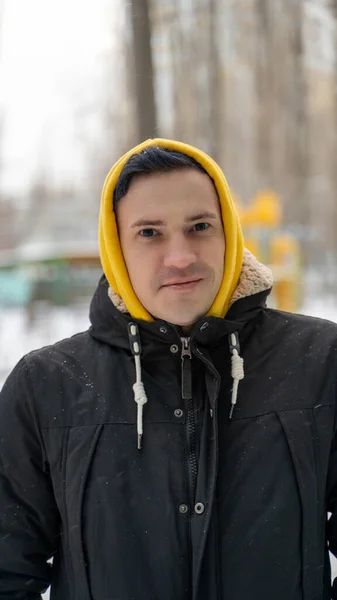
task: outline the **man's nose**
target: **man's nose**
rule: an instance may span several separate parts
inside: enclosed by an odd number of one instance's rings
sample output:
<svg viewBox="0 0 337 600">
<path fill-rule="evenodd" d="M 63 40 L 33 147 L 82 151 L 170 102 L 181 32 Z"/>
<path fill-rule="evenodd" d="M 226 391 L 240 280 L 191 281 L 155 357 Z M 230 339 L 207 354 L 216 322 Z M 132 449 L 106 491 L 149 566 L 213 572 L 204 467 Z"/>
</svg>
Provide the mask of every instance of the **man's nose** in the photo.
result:
<svg viewBox="0 0 337 600">
<path fill-rule="evenodd" d="M 174 267 L 182 269 L 186 268 L 190 265 L 195 263 L 197 260 L 196 254 L 191 245 L 184 237 L 179 237 L 171 240 L 168 246 L 165 254 L 164 263 L 165 267 Z"/>
</svg>

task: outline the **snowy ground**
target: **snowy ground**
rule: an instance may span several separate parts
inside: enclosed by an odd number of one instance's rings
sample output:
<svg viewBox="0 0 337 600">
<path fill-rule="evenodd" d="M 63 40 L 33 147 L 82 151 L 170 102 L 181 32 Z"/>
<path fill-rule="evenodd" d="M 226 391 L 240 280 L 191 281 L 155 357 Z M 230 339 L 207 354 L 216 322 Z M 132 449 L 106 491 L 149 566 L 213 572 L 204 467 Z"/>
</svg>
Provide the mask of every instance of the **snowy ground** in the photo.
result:
<svg viewBox="0 0 337 600">
<path fill-rule="evenodd" d="M 84 330 L 89 326 L 88 314 L 89 300 L 85 300 L 72 308 L 51 308 L 43 303 L 39 306 L 33 323 L 29 321 L 29 316 L 19 309 L 13 309 L 0 312 L 0 389 L 9 372 L 20 358 L 29 351 L 55 342 L 59 340 Z M 329 298 L 323 298 L 309 299 L 302 308 L 302 313 L 327 319 L 337 322 L 337 299 L 333 296 Z M 337 576 L 337 561 L 333 560 L 334 575 Z M 46 593 L 44 600 L 49 597 Z"/>
<path fill-rule="evenodd" d="M 22 310 L 17 308 L 0 312 L 0 389 L 6 376 L 22 356 L 30 351 L 50 344 L 84 330 L 89 327 L 88 308 L 89 300 L 70 308 L 52 308 L 47 304 L 42 303 L 38 306 L 34 321 L 30 322 L 29 315 Z"/>
</svg>

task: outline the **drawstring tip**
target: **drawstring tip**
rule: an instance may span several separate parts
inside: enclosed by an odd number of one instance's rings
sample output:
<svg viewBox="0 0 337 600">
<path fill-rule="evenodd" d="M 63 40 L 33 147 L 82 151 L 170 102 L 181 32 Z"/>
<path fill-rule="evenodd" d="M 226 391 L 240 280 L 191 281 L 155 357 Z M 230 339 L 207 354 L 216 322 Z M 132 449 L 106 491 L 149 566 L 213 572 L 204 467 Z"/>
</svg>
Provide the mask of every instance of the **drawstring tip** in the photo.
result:
<svg viewBox="0 0 337 600">
<path fill-rule="evenodd" d="M 138 434 L 138 450 L 141 450 L 142 448 L 142 434 Z"/>
<path fill-rule="evenodd" d="M 233 415 L 235 404 L 232 404 L 230 408 L 229 416 L 229 420 L 231 420 Z"/>
</svg>

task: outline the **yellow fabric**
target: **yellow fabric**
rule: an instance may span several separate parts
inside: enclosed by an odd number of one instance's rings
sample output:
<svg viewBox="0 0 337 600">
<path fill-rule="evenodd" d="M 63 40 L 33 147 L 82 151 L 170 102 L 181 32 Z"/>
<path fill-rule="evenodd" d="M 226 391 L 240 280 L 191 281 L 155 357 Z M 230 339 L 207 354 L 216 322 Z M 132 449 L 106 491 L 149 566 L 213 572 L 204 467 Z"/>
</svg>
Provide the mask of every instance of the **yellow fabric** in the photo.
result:
<svg viewBox="0 0 337 600">
<path fill-rule="evenodd" d="M 158 139 L 149 139 L 126 153 L 112 168 L 106 178 L 102 192 L 99 222 L 99 241 L 101 261 L 104 272 L 111 287 L 123 300 L 131 316 L 137 319 L 148 321 L 154 320 L 138 299 L 132 287 L 122 253 L 118 233 L 113 206 L 113 193 L 119 176 L 125 164 L 131 156 L 150 146 L 157 146 L 177 151 L 190 156 L 200 163 L 214 181 L 220 200 L 225 235 L 226 245 L 223 281 L 216 297 L 208 313 L 209 316 L 224 317 L 228 310 L 230 299 L 238 283 L 242 266 L 244 244 L 242 232 L 238 217 L 224 174 L 216 162 L 203 152 L 192 146 L 172 140 Z"/>
</svg>

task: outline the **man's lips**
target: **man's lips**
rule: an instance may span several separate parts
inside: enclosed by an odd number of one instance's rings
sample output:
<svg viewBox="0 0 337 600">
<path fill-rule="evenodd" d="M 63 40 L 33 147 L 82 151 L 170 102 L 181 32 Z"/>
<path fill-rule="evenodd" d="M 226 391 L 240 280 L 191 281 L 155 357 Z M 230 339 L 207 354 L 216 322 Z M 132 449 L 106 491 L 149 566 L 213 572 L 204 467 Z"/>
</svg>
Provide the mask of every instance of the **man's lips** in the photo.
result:
<svg viewBox="0 0 337 600">
<path fill-rule="evenodd" d="M 193 278 L 195 279 L 178 280 L 170 282 L 163 284 L 162 288 L 170 288 L 177 289 L 181 288 L 181 289 L 189 287 L 194 287 L 192 286 L 202 280 L 200 279 L 202 278 Z"/>
</svg>

